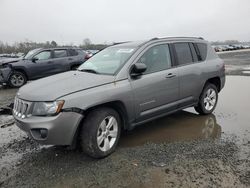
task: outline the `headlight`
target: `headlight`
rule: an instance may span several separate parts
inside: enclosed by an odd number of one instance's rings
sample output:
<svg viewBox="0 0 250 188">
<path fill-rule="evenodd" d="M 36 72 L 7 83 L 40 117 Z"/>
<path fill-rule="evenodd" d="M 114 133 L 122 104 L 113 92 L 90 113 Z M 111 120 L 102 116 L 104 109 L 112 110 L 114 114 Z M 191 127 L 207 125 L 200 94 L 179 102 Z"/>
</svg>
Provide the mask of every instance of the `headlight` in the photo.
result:
<svg viewBox="0 0 250 188">
<path fill-rule="evenodd" d="M 37 116 L 41 116 L 54 115 L 60 112 L 63 106 L 64 102 L 65 101 L 56 101 L 54 102 L 35 102 L 33 108 L 32 115 Z"/>
</svg>

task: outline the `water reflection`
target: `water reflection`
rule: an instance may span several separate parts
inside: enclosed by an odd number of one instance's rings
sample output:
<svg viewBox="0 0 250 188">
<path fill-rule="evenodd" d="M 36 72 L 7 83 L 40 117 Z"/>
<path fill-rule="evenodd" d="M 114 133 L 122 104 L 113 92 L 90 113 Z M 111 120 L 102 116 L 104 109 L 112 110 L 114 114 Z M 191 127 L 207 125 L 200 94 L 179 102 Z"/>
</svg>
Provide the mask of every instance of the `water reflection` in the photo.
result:
<svg viewBox="0 0 250 188">
<path fill-rule="evenodd" d="M 206 116 L 201 116 L 197 114 L 185 111 L 181 111 L 176 113 L 140 126 L 131 131 L 125 133 L 121 136 L 120 145 L 122 147 L 128 147 L 142 145 L 148 142 L 158 143 L 165 142 L 183 141 L 188 140 L 215 138 L 219 138 L 221 135 L 221 126 L 217 124 L 216 118 L 213 114 Z"/>
</svg>

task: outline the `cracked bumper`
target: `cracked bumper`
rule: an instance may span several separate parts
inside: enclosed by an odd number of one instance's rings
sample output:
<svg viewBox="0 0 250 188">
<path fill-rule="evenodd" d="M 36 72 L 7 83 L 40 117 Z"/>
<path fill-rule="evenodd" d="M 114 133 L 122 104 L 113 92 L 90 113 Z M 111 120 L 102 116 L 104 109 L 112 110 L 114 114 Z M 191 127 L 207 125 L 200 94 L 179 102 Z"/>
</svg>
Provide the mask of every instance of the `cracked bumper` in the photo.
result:
<svg viewBox="0 0 250 188">
<path fill-rule="evenodd" d="M 11 69 L 10 67 L 5 67 L 7 68 L 1 68 L 0 71 L 0 84 L 7 84 L 8 83 L 8 79 L 10 75 L 12 70 Z"/>
<path fill-rule="evenodd" d="M 78 113 L 72 112 L 62 112 L 56 116 L 44 117 L 37 117 L 33 116 L 28 118 L 22 119 L 14 115 L 15 121 L 16 119 L 16 124 L 20 129 L 24 131 L 32 138 L 41 144 L 50 145 L 71 145 L 74 139 L 75 134 L 80 123 L 83 117 L 83 115 Z"/>
</svg>

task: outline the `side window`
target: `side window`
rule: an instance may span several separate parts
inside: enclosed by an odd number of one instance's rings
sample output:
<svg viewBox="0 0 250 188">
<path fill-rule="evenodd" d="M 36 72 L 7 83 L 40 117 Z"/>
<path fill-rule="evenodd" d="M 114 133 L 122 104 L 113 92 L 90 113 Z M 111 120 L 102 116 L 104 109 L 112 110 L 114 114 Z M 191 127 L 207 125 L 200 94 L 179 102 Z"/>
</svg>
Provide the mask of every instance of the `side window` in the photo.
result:
<svg viewBox="0 0 250 188">
<path fill-rule="evenodd" d="M 54 50 L 54 58 L 60 58 L 67 57 L 67 50 Z"/>
<path fill-rule="evenodd" d="M 188 43 L 175 43 L 174 45 L 177 57 L 178 63 L 180 65 L 187 64 L 193 62 L 192 57 L 191 51 Z"/>
<path fill-rule="evenodd" d="M 84 58 L 86 56 L 86 52 L 82 50 L 77 50 L 78 55 L 82 55 Z"/>
<path fill-rule="evenodd" d="M 207 44 L 203 43 L 196 43 L 196 44 L 198 48 L 198 52 L 196 53 L 198 53 L 199 61 L 205 61 L 207 56 Z"/>
<path fill-rule="evenodd" d="M 69 49 L 68 51 L 70 56 L 75 56 L 79 55 L 79 51 L 81 50 Z"/>
<path fill-rule="evenodd" d="M 34 58 L 37 58 L 39 60 L 46 60 L 51 58 L 51 51 L 43 51 L 34 56 Z"/>
<path fill-rule="evenodd" d="M 164 45 L 158 45 L 153 47 L 149 49 L 143 54 L 139 60 L 139 62 L 146 64 L 147 68 L 147 69 L 144 74 L 148 74 L 151 73 L 156 72 L 167 69 L 171 67 L 171 58 L 170 54 L 169 47 L 167 44 L 162 44 Z"/>
<path fill-rule="evenodd" d="M 192 54 L 193 60 L 193 62 L 198 62 L 198 57 L 193 43 L 189 43 Z"/>
</svg>

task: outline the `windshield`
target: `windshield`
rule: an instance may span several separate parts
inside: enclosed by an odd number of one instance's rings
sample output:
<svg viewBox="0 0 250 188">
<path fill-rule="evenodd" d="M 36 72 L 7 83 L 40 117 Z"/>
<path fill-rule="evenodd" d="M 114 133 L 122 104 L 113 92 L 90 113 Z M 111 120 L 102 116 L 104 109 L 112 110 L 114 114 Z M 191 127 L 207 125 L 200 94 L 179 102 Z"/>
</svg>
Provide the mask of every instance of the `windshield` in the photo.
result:
<svg viewBox="0 0 250 188">
<path fill-rule="evenodd" d="M 30 50 L 24 57 L 24 59 L 31 59 L 35 53 L 39 50 L 41 49 L 33 49 L 35 50 Z"/>
<path fill-rule="evenodd" d="M 132 54 L 133 53 L 135 49 L 130 47 L 109 47 L 98 53 L 92 57 L 84 63 L 78 68 L 79 71 L 83 71 L 86 70 L 90 72 L 101 74 L 108 74 L 113 75 L 118 71 L 120 67 L 122 67 Z"/>
</svg>

